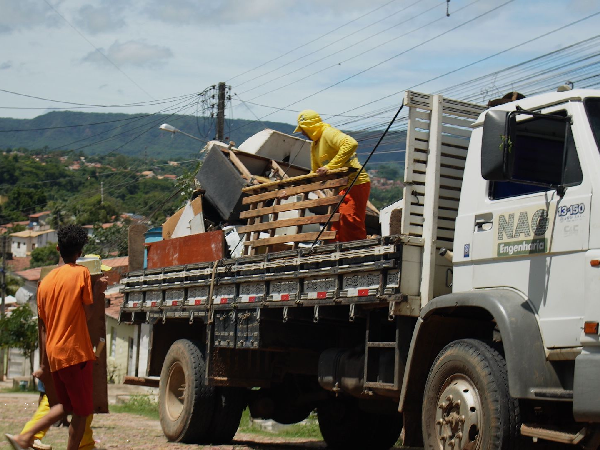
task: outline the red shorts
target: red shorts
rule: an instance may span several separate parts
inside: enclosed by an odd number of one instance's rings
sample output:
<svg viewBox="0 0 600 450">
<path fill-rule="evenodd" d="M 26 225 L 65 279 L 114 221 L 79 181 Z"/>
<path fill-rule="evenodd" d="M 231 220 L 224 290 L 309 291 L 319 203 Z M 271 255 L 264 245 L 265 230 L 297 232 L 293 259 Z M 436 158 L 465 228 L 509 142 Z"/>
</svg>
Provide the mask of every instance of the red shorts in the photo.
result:
<svg viewBox="0 0 600 450">
<path fill-rule="evenodd" d="M 93 412 L 92 377 L 93 361 L 87 361 L 82 363 L 71 366 L 69 366 L 52 373 L 54 384 L 59 401 L 63 406 L 65 412 L 84 417 L 91 415 Z"/>
</svg>

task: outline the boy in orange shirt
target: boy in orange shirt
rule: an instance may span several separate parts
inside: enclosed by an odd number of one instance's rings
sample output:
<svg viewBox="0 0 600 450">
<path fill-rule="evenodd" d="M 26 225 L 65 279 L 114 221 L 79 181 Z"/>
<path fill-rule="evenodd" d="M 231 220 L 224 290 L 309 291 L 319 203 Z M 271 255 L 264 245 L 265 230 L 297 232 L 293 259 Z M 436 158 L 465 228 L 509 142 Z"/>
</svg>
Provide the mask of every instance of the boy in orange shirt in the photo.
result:
<svg viewBox="0 0 600 450">
<path fill-rule="evenodd" d="M 15 450 L 27 449 L 32 445 L 35 433 L 47 428 L 66 414 L 72 414 L 67 450 L 77 450 L 84 432 L 87 417 L 93 413 L 92 390 L 92 369 L 95 358 L 87 326 L 87 320 L 91 317 L 93 301 L 91 279 L 88 269 L 75 263 L 88 239 L 86 230 L 79 226 L 68 225 L 58 230 L 58 249 L 65 264 L 55 269 L 46 276 L 40 284 L 37 296 L 39 316 L 42 320 L 42 333 L 51 372 L 60 403 L 52 407 L 48 413 L 30 430 L 17 436 L 5 435 Z"/>
</svg>

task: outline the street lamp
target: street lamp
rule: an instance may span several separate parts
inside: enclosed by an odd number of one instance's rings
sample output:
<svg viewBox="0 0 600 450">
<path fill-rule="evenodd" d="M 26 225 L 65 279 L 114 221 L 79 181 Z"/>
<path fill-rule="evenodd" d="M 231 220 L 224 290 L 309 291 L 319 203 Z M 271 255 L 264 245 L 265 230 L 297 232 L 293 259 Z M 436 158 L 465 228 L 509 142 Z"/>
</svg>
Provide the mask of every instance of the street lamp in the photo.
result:
<svg viewBox="0 0 600 450">
<path fill-rule="evenodd" d="M 206 143 L 207 141 L 204 140 L 184 132 L 176 128 L 171 125 L 164 123 L 158 128 L 164 131 L 170 132 L 174 134 L 176 133 L 180 133 L 193 139 Z"/>
</svg>

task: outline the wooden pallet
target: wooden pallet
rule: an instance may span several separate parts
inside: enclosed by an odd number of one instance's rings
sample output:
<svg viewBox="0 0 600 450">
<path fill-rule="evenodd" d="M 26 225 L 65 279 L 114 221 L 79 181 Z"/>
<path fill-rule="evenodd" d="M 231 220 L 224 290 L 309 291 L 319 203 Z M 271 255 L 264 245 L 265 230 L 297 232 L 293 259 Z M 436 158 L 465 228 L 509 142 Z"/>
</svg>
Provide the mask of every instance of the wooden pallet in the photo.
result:
<svg viewBox="0 0 600 450">
<path fill-rule="evenodd" d="M 247 197 L 242 200 L 244 205 L 249 205 L 249 210 L 242 212 L 239 217 L 248 219 L 248 225 L 239 228 L 238 233 L 245 233 L 244 250 L 244 255 L 253 255 L 263 250 L 267 252 L 280 249 L 276 245 L 291 244 L 291 248 L 297 248 L 299 242 L 312 242 L 318 236 L 318 232 L 301 232 L 304 225 L 317 224 L 325 225 L 334 209 L 341 199 L 339 193 L 348 183 L 348 177 L 352 169 L 344 168 L 330 171 L 324 175 L 311 174 L 288 178 L 278 181 L 247 187 L 242 190 Z M 331 230 L 331 223 L 339 220 L 339 213 L 335 213 L 320 236 L 321 240 L 330 240 L 335 238 L 337 232 Z M 308 216 L 306 213 L 308 208 L 327 206 L 327 214 Z M 283 219 L 278 219 L 279 213 L 285 211 L 298 211 L 298 217 Z M 285 227 L 294 227 L 295 232 L 290 234 L 276 236 L 276 230 Z M 299 201 L 282 203 L 284 193 L 286 197 L 300 195 Z M 309 193 L 315 193 L 319 198 L 309 199 Z M 267 233 L 268 237 L 260 237 L 260 233 Z"/>
</svg>

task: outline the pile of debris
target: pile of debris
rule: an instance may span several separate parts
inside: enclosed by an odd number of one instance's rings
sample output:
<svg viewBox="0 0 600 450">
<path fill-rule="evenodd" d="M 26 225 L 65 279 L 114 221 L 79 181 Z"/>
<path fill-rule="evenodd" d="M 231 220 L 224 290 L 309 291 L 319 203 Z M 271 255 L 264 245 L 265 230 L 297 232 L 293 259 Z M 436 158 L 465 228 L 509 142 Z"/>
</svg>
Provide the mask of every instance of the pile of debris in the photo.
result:
<svg viewBox="0 0 600 450">
<path fill-rule="evenodd" d="M 310 142 L 272 130 L 266 129 L 246 140 L 239 148 L 216 141 L 209 142 L 203 151 L 206 155 L 196 178 L 199 187 L 191 200 L 164 223 L 162 233 L 163 240 L 146 245 L 148 252 L 147 269 L 188 264 L 297 248 L 312 243 L 323 227 L 320 240 L 334 239 L 336 232 L 330 229 L 330 224 L 339 218 L 334 210 L 340 199 L 339 191 L 347 185 L 349 169 L 340 169 L 321 176 L 310 172 Z M 367 228 L 371 234 L 379 234 L 378 212 L 371 204 L 367 211 Z"/>
</svg>

